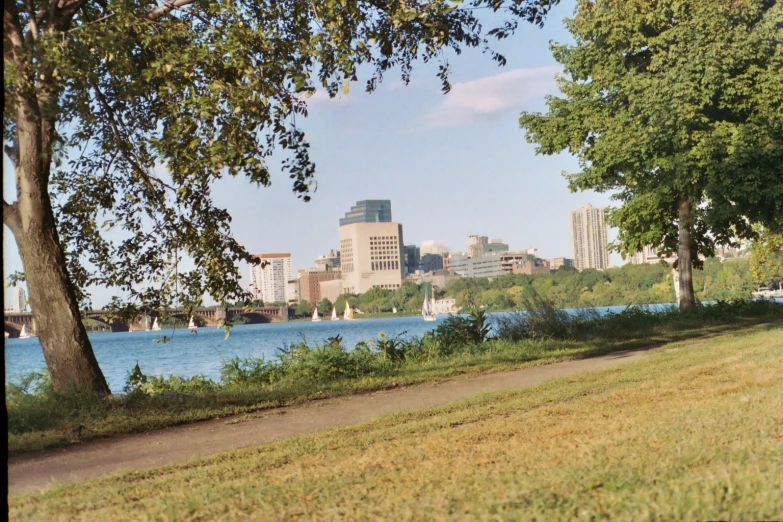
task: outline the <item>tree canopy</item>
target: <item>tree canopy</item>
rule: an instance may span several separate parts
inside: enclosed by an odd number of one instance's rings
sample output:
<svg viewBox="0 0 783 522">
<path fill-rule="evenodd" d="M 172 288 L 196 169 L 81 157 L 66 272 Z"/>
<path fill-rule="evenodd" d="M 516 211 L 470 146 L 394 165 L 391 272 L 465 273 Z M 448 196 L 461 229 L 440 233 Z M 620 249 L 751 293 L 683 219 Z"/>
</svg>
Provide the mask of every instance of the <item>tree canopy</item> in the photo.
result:
<svg viewBox="0 0 783 522">
<path fill-rule="evenodd" d="M 296 120 L 307 115 L 307 98 L 319 87 L 334 96 L 365 75 L 364 89 L 372 92 L 387 72 L 395 67 L 407 83 L 415 60 L 437 60 L 444 91 L 448 91 L 449 66 L 443 51 L 482 46 L 499 65 L 506 60 L 488 47 L 490 39 L 511 36 L 521 19 L 540 25 L 554 0 L 409 0 L 391 3 L 372 0 L 232 0 L 7 0 L 4 4 L 4 150 L 15 168 L 16 201 L 3 201 L 3 222 L 17 239 L 34 315 L 55 389 L 77 386 L 108 392 L 77 311 L 90 285 L 113 286 L 121 293 L 112 305 L 119 316 L 150 312 L 176 302 L 192 306 L 206 293 L 219 300 L 247 297 L 237 273 L 237 261 L 256 262 L 230 233 L 230 213 L 212 203 L 211 184 L 226 176 L 243 176 L 254 185 L 267 186 L 272 180 L 268 159 L 277 151 L 297 195 L 307 201 L 316 187 L 308 143 Z M 498 27 L 485 30 L 477 18 L 481 12 L 500 12 L 504 15 Z M 180 259 L 192 260 L 193 270 L 179 271 Z"/>
<path fill-rule="evenodd" d="M 551 155 L 565 150 L 579 157 L 581 171 L 567 176 L 571 190 L 609 191 L 620 206 L 610 209 L 607 222 L 620 230 L 614 249 L 630 255 L 651 244 L 664 254 L 679 252 L 681 274 L 686 271 L 689 284 L 691 265 L 699 265 L 699 255 L 712 256 L 716 244 L 733 245 L 738 239 L 755 238 L 753 223 L 762 223 L 779 230 L 783 224 L 783 88 L 783 41 L 780 23 L 783 5 L 771 0 L 703 1 L 579 0 L 574 17 L 566 22 L 576 44 L 570 45 L 552 44 L 553 57 L 564 66 L 564 75 L 557 80 L 561 96 L 547 97 L 548 113 L 523 113 L 520 120 L 529 141 L 538 144 L 537 152 Z"/>
</svg>

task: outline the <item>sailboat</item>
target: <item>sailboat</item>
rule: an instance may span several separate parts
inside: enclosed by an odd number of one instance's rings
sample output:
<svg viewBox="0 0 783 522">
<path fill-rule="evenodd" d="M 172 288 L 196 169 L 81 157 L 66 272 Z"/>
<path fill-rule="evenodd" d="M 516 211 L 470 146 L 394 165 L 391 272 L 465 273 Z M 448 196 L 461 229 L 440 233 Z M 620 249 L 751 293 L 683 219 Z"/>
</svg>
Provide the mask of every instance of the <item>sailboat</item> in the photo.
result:
<svg viewBox="0 0 783 522">
<path fill-rule="evenodd" d="M 425 287 L 425 295 L 422 310 L 422 315 L 425 322 L 435 321 L 436 317 L 434 313 L 434 298 L 431 302 L 429 295 L 429 287 Z"/>
<path fill-rule="evenodd" d="M 190 320 L 188 325 L 188 329 L 194 332 L 196 332 L 198 327 L 197 326 L 194 321 L 193 315 L 192 317 L 191 315 Z"/>
<path fill-rule="evenodd" d="M 338 315 L 337 314 L 336 309 L 337 308 L 333 307 L 331 316 L 331 320 L 334 321 L 338 321 L 339 319 Z"/>
<path fill-rule="evenodd" d="M 153 322 L 151 330 L 155 331 L 159 331 L 161 329 L 158 323 L 158 318 L 156 317 Z"/>
<path fill-rule="evenodd" d="M 346 302 L 346 307 L 343 318 L 346 320 L 353 320 L 354 318 L 354 313 L 350 306 L 348 302 Z"/>
<path fill-rule="evenodd" d="M 26 329 L 26 325 L 23 325 L 22 329 L 20 333 L 19 338 L 22 339 L 33 337 L 32 335 L 28 333 Z"/>
<path fill-rule="evenodd" d="M 317 308 L 315 308 L 313 313 L 312 320 L 314 322 L 322 321 L 321 320 L 321 318 L 319 317 Z"/>
<path fill-rule="evenodd" d="M 397 313 L 397 311 L 396 307 L 393 307 L 393 309 L 392 313 L 395 314 Z"/>
</svg>

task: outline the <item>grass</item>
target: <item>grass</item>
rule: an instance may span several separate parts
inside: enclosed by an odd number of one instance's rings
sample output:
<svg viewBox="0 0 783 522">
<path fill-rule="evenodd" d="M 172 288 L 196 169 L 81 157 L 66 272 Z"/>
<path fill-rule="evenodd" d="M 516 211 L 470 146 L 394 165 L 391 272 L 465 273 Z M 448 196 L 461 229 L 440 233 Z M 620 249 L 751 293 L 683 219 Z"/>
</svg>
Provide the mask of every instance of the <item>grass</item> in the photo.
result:
<svg viewBox="0 0 783 522">
<path fill-rule="evenodd" d="M 235 382 L 217 383 L 177 378 L 145 384 L 157 391 L 175 389 L 152 396 L 142 393 L 133 393 L 118 400 L 78 394 L 54 394 L 49 388 L 39 392 L 6 388 L 6 404 L 8 413 L 9 453 L 14 454 L 51 448 L 73 442 L 72 428 L 82 425 L 80 440 L 151 430 L 188 422 L 257 411 L 307 401 L 423 383 L 434 383 L 461 377 L 593 356 L 614 351 L 691 338 L 779 318 L 782 305 L 744 302 L 723 307 L 709 307 L 696 315 L 682 316 L 675 312 L 653 314 L 637 311 L 599 319 L 556 317 L 516 322 L 507 327 L 515 340 L 500 340 L 462 345 L 451 335 L 424 344 L 412 342 L 387 350 L 362 353 L 332 346 L 322 350 L 305 348 L 293 347 L 301 355 L 289 357 L 291 365 L 263 366 L 258 373 L 234 371 Z M 544 338 L 520 338 L 542 330 L 546 325 Z M 751 317 L 736 317 L 742 311 Z"/>
<path fill-rule="evenodd" d="M 9 496 L 10 518 L 48 520 L 288 520 L 384 519 L 389 520 L 553 520 L 570 519 L 607 520 L 780 519 L 783 515 L 783 371 L 783 327 L 768 324 L 706 340 L 659 348 L 645 359 L 603 371 L 580 374 L 511 393 L 485 395 L 437 409 L 384 417 L 375 421 L 152 470 L 134 472 L 76 485 L 61 486 L 28 496 Z"/>
</svg>

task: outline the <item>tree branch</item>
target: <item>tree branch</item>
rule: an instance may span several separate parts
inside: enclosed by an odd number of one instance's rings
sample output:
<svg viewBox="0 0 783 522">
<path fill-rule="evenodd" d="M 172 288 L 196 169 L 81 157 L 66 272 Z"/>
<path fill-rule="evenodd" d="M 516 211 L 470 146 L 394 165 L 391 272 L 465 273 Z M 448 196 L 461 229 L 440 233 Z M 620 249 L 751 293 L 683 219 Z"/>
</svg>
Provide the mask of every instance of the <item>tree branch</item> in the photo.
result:
<svg viewBox="0 0 783 522">
<path fill-rule="evenodd" d="M 154 195 L 156 193 L 151 181 L 155 181 L 164 187 L 176 193 L 176 189 L 154 176 L 150 176 L 127 151 L 124 147 L 119 146 L 118 150 L 135 171 L 145 180 L 148 187 Z M 110 125 L 117 139 L 118 144 L 123 142 L 122 136 L 116 123 L 114 110 L 110 106 L 97 85 L 98 84 L 92 83 L 92 86 L 96 93 L 96 96 L 100 104 L 107 113 Z M 162 205 L 165 203 L 161 200 L 158 200 Z"/>
<path fill-rule="evenodd" d="M 175 0 L 170 2 L 166 0 L 163 0 L 164 6 L 159 7 L 153 10 L 144 17 L 152 21 L 158 19 L 169 13 L 173 10 L 181 7 L 195 2 L 195 0 Z"/>
<path fill-rule="evenodd" d="M 24 41 L 15 0 L 4 0 L 4 7 L 3 26 L 4 40 L 9 41 L 16 52 L 23 47 Z"/>
</svg>

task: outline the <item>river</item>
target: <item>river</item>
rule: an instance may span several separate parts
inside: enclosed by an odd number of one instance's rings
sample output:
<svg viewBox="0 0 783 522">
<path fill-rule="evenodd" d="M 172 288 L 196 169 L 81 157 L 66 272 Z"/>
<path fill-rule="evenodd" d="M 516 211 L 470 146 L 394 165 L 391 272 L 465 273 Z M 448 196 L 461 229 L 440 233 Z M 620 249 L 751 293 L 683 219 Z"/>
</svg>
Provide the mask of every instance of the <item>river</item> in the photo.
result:
<svg viewBox="0 0 783 522">
<path fill-rule="evenodd" d="M 235 326 L 226 340 L 224 331 L 211 327 L 201 327 L 195 335 L 183 327 L 163 329 L 159 331 L 104 333 L 89 334 L 96 357 L 112 391 L 121 392 L 130 371 L 138 361 L 143 372 L 150 375 L 178 375 L 182 376 L 203 375 L 219 381 L 222 363 L 234 357 L 263 357 L 274 360 L 278 348 L 300 341 L 304 337 L 309 343 L 322 342 L 329 337 L 342 335 L 345 347 L 353 347 L 357 343 L 377 336 L 381 331 L 387 336 L 420 336 L 441 324 L 445 316 L 439 316 L 436 322 L 424 322 L 420 316 L 369 319 L 358 319 L 350 321 L 291 322 Z M 20 377 L 46 367 L 41 346 L 37 338 L 19 339 L 5 339 L 6 382 L 18 382 Z M 623 306 L 596 308 L 600 314 L 622 311 Z M 171 340 L 166 343 L 159 342 L 164 335 Z M 650 305 L 658 309 L 673 305 Z"/>
</svg>

